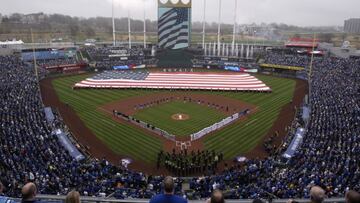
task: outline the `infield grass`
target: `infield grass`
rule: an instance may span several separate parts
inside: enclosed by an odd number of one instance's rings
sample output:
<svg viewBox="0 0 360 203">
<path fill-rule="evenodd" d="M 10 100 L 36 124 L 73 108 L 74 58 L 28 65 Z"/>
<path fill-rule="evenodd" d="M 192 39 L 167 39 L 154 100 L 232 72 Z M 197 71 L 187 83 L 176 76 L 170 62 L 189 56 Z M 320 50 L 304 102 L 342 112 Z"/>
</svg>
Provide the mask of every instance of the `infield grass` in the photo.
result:
<svg viewBox="0 0 360 203">
<path fill-rule="evenodd" d="M 136 113 L 134 117 L 140 120 L 144 121 L 170 133 L 177 136 L 188 136 L 216 123 L 223 119 L 227 117 L 224 113 L 212 108 L 198 104 L 180 101 L 174 101 L 168 103 L 159 105 L 141 110 Z M 171 118 L 171 116 L 178 113 L 187 114 L 190 118 L 187 120 L 175 120 Z"/>
<path fill-rule="evenodd" d="M 99 111 L 98 107 L 106 104 L 112 102 L 135 96 L 141 96 L 158 92 L 165 92 L 165 90 L 158 91 L 148 90 L 103 90 L 87 89 L 73 90 L 72 86 L 76 83 L 90 76 L 88 75 L 80 75 L 76 76 L 63 77 L 53 80 L 54 87 L 61 101 L 70 104 L 89 129 L 112 150 L 117 153 L 123 155 L 150 163 L 155 163 L 157 154 L 162 147 L 161 142 L 156 138 L 148 135 L 143 131 L 134 127 L 120 124 L 112 120 L 111 115 Z M 239 124 L 229 126 L 205 138 L 204 145 L 206 149 L 214 150 L 224 152 L 225 158 L 230 159 L 240 154 L 245 153 L 254 148 L 271 127 L 279 114 L 282 107 L 291 100 L 294 92 L 296 82 L 291 79 L 278 78 L 270 76 L 258 75 L 256 77 L 264 82 L 273 89 L 273 93 L 257 93 L 196 91 L 197 94 L 213 94 L 236 99 L 258 106 L 258 111 Z M 170 124 L 169 122 L 169 126 L 163 126 L 164 130 L 168 127 L 175 129 L 178 123 Z M 156 121 L 155 115 L 147 119 Z M 149 111 L 155 111 L 155 109 L 149 109 Z M 191 109 L 188 105 L 184 110 L 188 108 Z M 174 102 L 174 106 L 179 105 Z M 222 116 L 217 115 L 219 119 Z"/>
</svg>

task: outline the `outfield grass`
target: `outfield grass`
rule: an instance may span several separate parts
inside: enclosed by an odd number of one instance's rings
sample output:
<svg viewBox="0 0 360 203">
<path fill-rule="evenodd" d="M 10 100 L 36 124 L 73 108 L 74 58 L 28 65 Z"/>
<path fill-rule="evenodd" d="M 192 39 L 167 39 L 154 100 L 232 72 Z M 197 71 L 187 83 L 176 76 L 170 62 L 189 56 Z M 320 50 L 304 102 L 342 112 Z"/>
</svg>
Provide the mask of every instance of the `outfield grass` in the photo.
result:
<svg viewBox="0 0 360 203">
<path fill-rule="evenodd" d="M 134 117 L 138 119 L 146 122 L 150 124 L 177 136 L 188 136 L 193 133 L 195 133 L 227 117 L 224 113 L 213 108 L 189 102 L 185 103 L 182 101 L 174 101 L 168 103 L 159 105 L 154 107 L 144 109 L 136 113 Z M 171 116 L 178 113 L 186 114 L 191 117 L 187 120 L 180 121 L 178 120 L 173 120 Z"/>
<path fill-rule="evenodd" d="M 156 138 L 147 135 L 141 130 L 134 127 L 122 125 L 112 120 L 111 116 L 105 113 L 98 111 L 97 108 L 108 103 L 135 96 L 140 96 L 157 92 L 165 92 L 165 90 L 158 91 L 144 90 L 92 90 L 86 89 L 76 90 L 72 90 L 72 86 L 76 83 L 86 78 L 86 75 L 80 75 L 61 78 L 54 80 L 53 84 L 61 100 L 71 105 L 80 117 L 85 123 L 95 134 L 100 139 L 116 153 L 124 155 L 150 163 L 156 161 L 157 154 L 162 147 L 160 141 Z M 215 94 L 240 100 L 258 106 L 258 111 L 250 116 L 250 118 L 240 124 L 230 126 L 210 136 L 205 138 L 205 148 L 224 152 L 225 158 L 229 159 L 253 149 L 270 128 L 277 117 L 282 107 L 291 100 L 294 92 L 295 84 L 295 80 L 259 75 L 258 78 L 272 88 L 273 92 L 269 94 L 259 93 L 247 93 L 196 91 L 199 94 Z"/>
</svg>

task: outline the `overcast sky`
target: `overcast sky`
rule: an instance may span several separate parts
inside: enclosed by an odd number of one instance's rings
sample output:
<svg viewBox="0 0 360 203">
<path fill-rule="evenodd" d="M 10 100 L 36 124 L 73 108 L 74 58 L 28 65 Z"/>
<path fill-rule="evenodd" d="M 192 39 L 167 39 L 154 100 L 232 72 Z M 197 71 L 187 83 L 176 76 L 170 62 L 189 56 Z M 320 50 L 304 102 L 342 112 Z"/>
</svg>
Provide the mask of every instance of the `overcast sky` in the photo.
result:
<svg viewBox="0 0 360 203">
<path fill-rule="evenodd" d="M 238 0 L 238 10 L 237 21 L 240 23 L 259 23 L 263 22 L 268 23 L 275 22 L 303 26 L 314 26 L 343 25 L 344 20 L 348 18 L 360 18 L 360 0 Z M 48 14 L 59 13 L 74 16 L 86 17 L 107 16 L 111 16 L 111 0 L 0 0 L 0 13 L 4 15 L 17 12 L 22 13 L 26 13 L 43 12 Z M 143 9 L 146 8 L 146 17 L 155 20 L 157 15 L 157 0 L 116 0 L 116 17 L 123 17 L 127 16 L 128 10 L 131 10 L 131 18 L 142 19 L 143 13 Z M 234 0 L 222 0 L 222 22 L 227 23 L 233 23 L 234 15 Z M 207 7 L 206 18 L 208 22 L 217 22 L 218 16 L 217 10 L 219 0 L 207 0 Z M 203 11 L 203 0 L 193 0 L 193 21 L 202 21 Z"/>
</svg>

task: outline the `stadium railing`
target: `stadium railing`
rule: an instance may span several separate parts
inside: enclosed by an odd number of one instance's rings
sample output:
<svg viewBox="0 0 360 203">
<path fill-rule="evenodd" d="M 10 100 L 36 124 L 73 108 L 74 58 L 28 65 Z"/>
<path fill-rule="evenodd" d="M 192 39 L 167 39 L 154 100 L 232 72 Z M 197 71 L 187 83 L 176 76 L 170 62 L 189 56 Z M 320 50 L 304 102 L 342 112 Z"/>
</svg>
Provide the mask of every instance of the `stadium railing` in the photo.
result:
<svg viewBox="0 0 360 203">
<path fill-rule="evenodd" d="M 99 202 L 120 203 L 148 203 L 150 199 L 116 199 L 112 198 L 90 197 L 86 197 L 82 196 L 81 198 L 81 202 Z M 56 195 L 37 195 L 37 199 L 48 202 L 62 202 L 65 200 L 66 196 Z M 324 200 L 324 203 L 345 203 L 345 199 L 343 198 L 329 198 Z M 252 203 L 254 199 L 250 199 L 232 200 L 228 199 L 227 198 L 226 203 Z M 267 203 L 287 203 L 289 199 L 265 199 L 264 201 Z M 299 203 L 307 203 L 312 202 L 308 199 L 293 199 L 293 201 L 295 201 Z M 187 202 L 192 203 L 203 203 L 207 201 L 205 200 L 190 200 Z M 14 199 L 15 201 L 19 201 L 19 199 Z"/>
</svg>

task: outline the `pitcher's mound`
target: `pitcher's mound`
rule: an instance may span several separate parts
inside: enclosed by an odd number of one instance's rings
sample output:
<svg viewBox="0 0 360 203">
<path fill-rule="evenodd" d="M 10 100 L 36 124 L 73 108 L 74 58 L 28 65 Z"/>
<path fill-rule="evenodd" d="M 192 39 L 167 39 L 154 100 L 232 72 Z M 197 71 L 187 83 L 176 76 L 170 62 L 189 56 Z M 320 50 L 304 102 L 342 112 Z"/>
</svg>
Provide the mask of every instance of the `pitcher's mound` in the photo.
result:
<svg viewBox="0 0 360 203">
<path fill-rule="evenodd" d="M 170 117 L 174 120 L 182 121 L 187 120 L 191 117 L 190 116 L 186 114 L 178 113 L 179 114 L 175 114 Z"/>
</svg>

